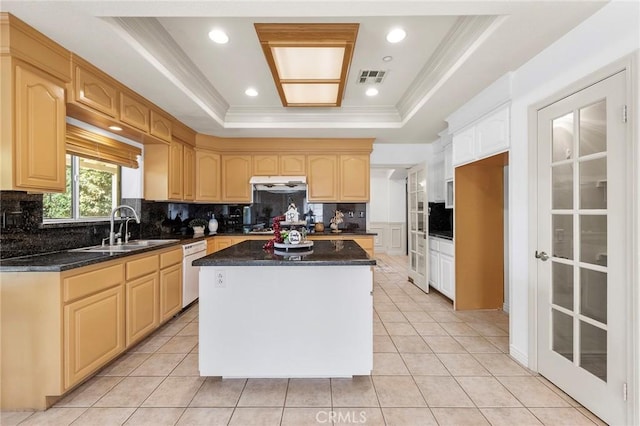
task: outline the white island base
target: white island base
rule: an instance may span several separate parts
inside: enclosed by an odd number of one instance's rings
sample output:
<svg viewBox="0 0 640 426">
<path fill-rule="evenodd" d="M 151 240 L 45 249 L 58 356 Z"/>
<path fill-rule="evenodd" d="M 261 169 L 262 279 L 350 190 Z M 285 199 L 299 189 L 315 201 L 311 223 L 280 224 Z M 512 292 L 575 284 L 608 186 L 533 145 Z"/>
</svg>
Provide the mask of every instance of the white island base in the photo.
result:
<svg viewBox="0 0 640 426">
<path fill-rule="evenodd" d="M 240 377 L 244 378 L 349 377 L 355 375 L 370 375 L 373 367 L 372 308 L 373 273 L 372 266 L 357 265 L 333 266 L 201 266 L 200 271 L 199 336 L 199 367 L 201 376 Z"/>
</svg>

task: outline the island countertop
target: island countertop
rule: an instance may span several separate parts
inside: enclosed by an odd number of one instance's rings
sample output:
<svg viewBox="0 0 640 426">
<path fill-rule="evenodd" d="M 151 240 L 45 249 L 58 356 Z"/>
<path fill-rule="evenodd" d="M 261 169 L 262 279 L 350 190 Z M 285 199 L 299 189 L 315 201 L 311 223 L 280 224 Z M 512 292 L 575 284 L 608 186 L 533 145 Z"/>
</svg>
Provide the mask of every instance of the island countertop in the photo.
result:
<svg viewBox="0 0 640 426">
<path fill-rule="evenodd" d="M 370 257 L 358 244 L 351 240 L 316 240 L 310 249 L 291 249 L 287 252 L 279 249 L 263 250 L 264 241 L 256 240 L 248 240 L 193 261 L 193 266 L 292 266 L 371 265 L 376 265 L 376 260 Z"/>
</svg>

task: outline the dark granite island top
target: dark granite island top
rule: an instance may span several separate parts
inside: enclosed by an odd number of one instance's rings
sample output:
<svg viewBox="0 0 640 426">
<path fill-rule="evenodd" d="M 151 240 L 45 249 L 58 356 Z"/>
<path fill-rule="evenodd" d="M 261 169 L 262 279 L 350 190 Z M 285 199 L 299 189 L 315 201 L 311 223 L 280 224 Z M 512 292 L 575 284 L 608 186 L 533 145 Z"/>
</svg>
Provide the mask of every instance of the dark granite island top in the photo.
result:
<svg viewBox="0 0 640 426">
<path fill-rule="evenodd" d="M 256 240 L 249 240 L 232 246 L 193 261 L 193 266 L 326 266 L 339 265 L 343 266 L 356 265 L 376 265 L 376 260 L 368 256 L 365 250 L 352 240 L 316 240 L 310 250 L 302 249 L 291 249 L 287 252 L 279 249 L 263 250 L 264 241 Z"/>
</svg>

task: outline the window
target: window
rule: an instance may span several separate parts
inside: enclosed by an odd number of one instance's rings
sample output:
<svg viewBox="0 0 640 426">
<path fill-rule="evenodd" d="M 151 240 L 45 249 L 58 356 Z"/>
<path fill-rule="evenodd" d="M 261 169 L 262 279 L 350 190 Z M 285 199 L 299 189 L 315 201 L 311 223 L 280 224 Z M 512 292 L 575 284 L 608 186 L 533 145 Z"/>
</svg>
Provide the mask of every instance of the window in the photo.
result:
<svg viewBox="0 0 640 426">
<path fill-rule="evenodd" d="M 120 166 L 100 161 L 67 154 L 66 179 L 67 184 L 65 193 L 45 193 L 43 199 L 43 217 L 45 222 L 60 221 L 70 221 L 105 220 L 109 218 L 111 211 L 118 203 L 120 196 Z"/>
</svg>

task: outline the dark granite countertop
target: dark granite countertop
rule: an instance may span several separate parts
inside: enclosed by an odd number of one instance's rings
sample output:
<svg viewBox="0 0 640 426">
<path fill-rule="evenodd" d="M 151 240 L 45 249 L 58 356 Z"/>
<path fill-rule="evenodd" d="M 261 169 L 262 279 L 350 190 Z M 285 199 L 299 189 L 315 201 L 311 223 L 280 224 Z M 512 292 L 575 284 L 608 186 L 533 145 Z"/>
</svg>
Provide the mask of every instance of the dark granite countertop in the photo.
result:
<svg viewBox="0 0 640 426">
<path fill-rule="evenodd" d="M 356 243 L 350 240 L 316 240 L 310 250 L 298 249 L 293 249 L 285 254 L 283 250 L 263 250 L 264 241 L 254 240 L 240 243 L 204 257 L 193 261 L 193 266 L 320 266 L 343 265 L 376 265 L 376 260 L 372 258 Z"/>
<path fill-rule="evenodd" d="M 429 231 L 429 236 L 451 240 L 453 240 L 453 232 L 451 231 Z"/>
</svg>

